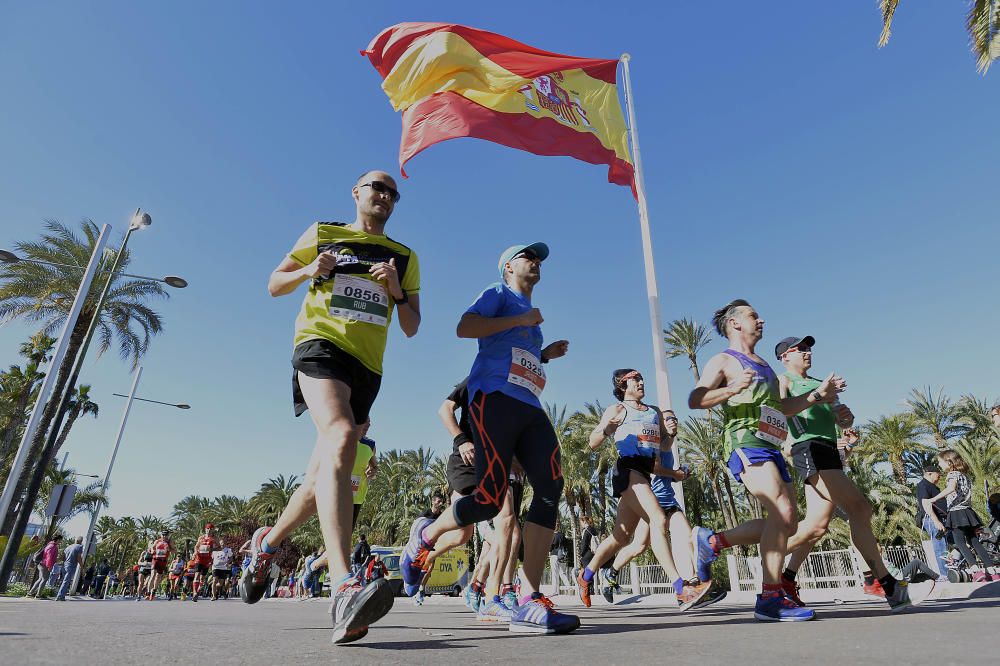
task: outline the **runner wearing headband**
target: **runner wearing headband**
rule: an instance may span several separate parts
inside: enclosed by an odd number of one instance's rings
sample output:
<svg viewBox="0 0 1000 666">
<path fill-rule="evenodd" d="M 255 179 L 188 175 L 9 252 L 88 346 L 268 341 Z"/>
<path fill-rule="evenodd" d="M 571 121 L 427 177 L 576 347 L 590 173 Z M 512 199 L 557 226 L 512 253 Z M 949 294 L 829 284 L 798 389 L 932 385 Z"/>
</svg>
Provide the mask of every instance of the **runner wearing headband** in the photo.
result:
<svg viewBox="0 0 1000 666">
<path fill-rule="evenodd" d="M 619 402 L 607 408 L 589 438 L 589 448 L 596 450 L 609 438 L 613 438 L 618 454 L 612 483 L 613 497 L 620 499 L 614 530 L 601 544 L 588 565 L 577 576 L 578 593 L 585 606 L 591 607 L 589 587 L 601 565 L 628 542 L 628 538 L 640 521 L 646 521 L 653 552 L 672 584 L 680 610 L 685 611 L 692 607 L 709 592 L 710 581 L 686 580 L 677 572 L 667 536 L 668 518 L 650 485 L 652 473 L 673 475 L 673 470 L 661 467 L 661 434 L 667 431 L 661 411 L 656 407 L 642 402 L 645 395 L 643 377 L 634 369 L 620 369 L 613 372 L 613 395 Z"/>
</svg>

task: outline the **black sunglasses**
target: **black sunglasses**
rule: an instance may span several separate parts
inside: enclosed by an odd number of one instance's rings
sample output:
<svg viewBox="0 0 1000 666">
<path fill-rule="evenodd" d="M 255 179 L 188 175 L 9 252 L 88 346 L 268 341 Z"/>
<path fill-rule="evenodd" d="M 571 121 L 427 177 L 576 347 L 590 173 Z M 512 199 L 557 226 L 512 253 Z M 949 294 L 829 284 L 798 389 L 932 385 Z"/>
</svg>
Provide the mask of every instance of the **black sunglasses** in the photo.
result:
<svg viewBox="0 0 1000 666">
<path fill-rule="evenodd" d="M 401 196 L 399 192 L 395 189 L 380 181 L 371 181 L 373 182 L 364 183 L 358 186 L 363 187 L 367 186 L 371 187 L 374 192 L 381 194 L 388 194 L 393 202 L 396 203 L 400 200 Z"/>
</svg>

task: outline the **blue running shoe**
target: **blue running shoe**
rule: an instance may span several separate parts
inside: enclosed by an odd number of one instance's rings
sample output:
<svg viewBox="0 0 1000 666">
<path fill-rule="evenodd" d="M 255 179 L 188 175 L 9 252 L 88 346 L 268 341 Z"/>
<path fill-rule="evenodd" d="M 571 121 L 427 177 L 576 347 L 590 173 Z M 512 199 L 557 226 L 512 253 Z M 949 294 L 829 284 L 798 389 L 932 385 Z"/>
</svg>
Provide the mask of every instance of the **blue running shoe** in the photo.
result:
<svg viewBox="0 0 1000 666">
<path fill-rule="evenodd" d="M 816 613 L 808 608 L 798 606 L 782 592 L 768 598 L 758 595 L 754 615 L 757 620 L 766 621 L 789 622 L 806 621 L 814 619 Z"/>
<path fill-rule="evenodd" d="M 471 584 L 466 586 L 464 593 L 465 604 L 474 612 L 478 612 L 482 598 L 478 591 L 473 589 Z"/>
<path fill-rule="evenodd" d="M 508 590 L 502 597 L 502 602 L 507 608 L 513 612 L 517 609 L 518 605 L 518 599 L 517 594 L 512 590 Z"/>
<path fill-rule="evenodd" d="M 411 525 L 408 541 L 404 548 L 400 566 L 400 571 L 405 586 L 414 586 L 413 592 L 407 592 L 412 596 L 423 577 L 423 571 L 426 561 L 427 555 L 431 549 L 420 537 L 424 529 L 433 522 L 430 518 L 418 517 Z"/>
<path fill-rule="evenodd" d="M 495 596 L 488 602 L 484 601 L 480 606 L 477 615 L 477 620 L 483 622 L 498 623 L 496 622 L 509 623 L 512 617 L 512 611 L 503 602 L 499 596 Z"/>
<path fill-rule="evenodd" d="M 696 564 L 695 571 L 698 578 L 701 582 L 709 582 L 711 579 L 711 569 L 710 564 L 716 560 L 718 556 L 712 547 L 709 541 L 710 537 L 716 534 L 712 530 L 702 527 L 694 527 L 692 536 L 696 557 Z"/>
<path fill-rule="evenodd" d="M 569 633 L 580 627 L 580 621 L 578 616 L 558 612 L 554 608 L 554 604 L 545 596 L 536 592 L 528 603 L 518 606 L 510 621 L 509 631 L 517 633 L 548 634 L 562 634 Z"/>
</svg>

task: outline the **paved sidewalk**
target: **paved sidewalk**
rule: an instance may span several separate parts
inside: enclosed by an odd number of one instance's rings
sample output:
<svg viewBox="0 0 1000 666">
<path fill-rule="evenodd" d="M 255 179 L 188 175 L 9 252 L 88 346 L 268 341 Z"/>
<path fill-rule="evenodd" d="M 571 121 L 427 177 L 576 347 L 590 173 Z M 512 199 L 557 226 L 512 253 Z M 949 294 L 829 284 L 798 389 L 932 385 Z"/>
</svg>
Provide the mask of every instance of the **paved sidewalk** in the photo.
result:
<svg viewBox="0 0 1000 666">
<path fill-rule="evenodd" d="M 71 599 L 65 602 L 0 599 L 0 662 L 7 664 L 177 664 L 188 663 L 227 664 L 382 663 L 474 665 L 511 662 L 603 666 L 611 664 L 773 664 L 787 663 L 940 665 L 954 662 L 954 646 L 966 644 L 964 664 L 996 664 L 998 659 L 991 641 L 1000 620 L 1000 583 L 976 590 L 969 599 L 936 600 L 904 613 L 890 615 L 883 602 L 871 601 L 816 603 L 817 621 L 791 624 L 755 622 L 749 604 L 723 602 L 699 612 L 681 614 L 648 598 L 614 607 L 575 608 L 575 600 L 556 596 L 558 606 L 581 613 L 583 627 L 570 636 L 524 636 L 509 633 L 505 627 L 480 625 L 458 600 L 433 597 L 421 608 L 408 599 L 398 599 L 392 612 L 360 642 L 339 648 L 330 644 L 330 622 L 326 601 L 267 600 L 250 607 L 236 600 L 188 602 Z"/>
</svg>

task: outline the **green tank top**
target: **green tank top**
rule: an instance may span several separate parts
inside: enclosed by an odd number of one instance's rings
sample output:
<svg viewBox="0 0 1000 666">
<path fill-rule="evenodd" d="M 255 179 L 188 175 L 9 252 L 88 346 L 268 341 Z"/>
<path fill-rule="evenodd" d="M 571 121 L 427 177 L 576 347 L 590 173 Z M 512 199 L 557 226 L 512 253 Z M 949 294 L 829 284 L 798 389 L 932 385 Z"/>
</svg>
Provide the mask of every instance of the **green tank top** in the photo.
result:
<svg viewBox="0 0 1000 666">
<path fill-rule="evenodd" d="M 368 480 L 365 473 L 369 462 L 374 454 L 375 445 L 374 441 L 367 438 L 362 438 L 358 444 L 354 465 L 352 471 L 351 481 L 353 496 L 353 504 L 358 505 L 363 504 L 366 498 L 368 489 Z"/>
<path fill-rule="evenodd" d="M 826 402 L 813 405 L 788 419 L 789 431 L 792 436 L 793 443 L 811 440 L 824 440 L 835 443 L 837 439 L 837 428 L 832 406 Z M 821 386 L 821 381 L 811 377 L 801 377 L 787 372 L 783 374 L 790 381 L 789 394 L 794 397 L 806 394 Z"/>
<path fill-rule="evenodd" d="M 766 363 L 760 364 L 739 352 L 729 349 L 724 352 L 738 360 L 743 368 L 754 370 L 755 380 L 745 389 L 722 404 L 725 455 L 728 459 L 736 448 L 765 448 L 779 450 L 787 434 L 787 427 L 781 408 L 777 377 Z"/>
</svg>

